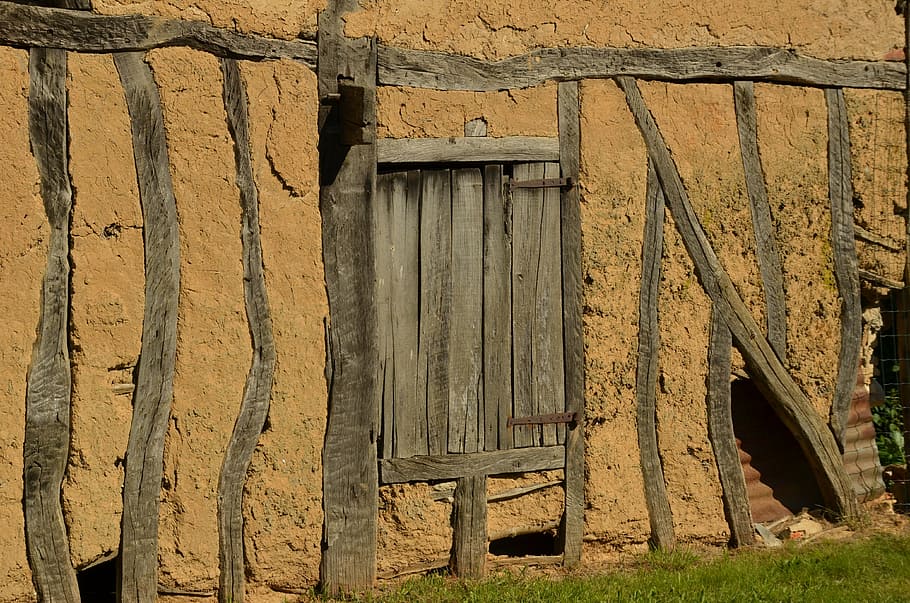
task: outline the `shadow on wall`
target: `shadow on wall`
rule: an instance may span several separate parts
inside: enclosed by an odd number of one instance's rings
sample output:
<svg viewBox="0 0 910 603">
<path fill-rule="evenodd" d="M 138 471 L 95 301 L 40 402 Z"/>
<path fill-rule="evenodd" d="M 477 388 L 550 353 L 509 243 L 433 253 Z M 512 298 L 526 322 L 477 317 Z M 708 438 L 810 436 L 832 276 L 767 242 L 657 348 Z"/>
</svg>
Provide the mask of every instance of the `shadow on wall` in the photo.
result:
<svg viewBox="0 0 910 603">
<path fill-rule="evenodd" d="M 798 443 L 750 379 L 736 379 L 731 385 L 731 398 L 733 422 L 746 482 L 753 521 L 760 522 L 773 521 L 797 513 L 803 508 L 814 509 L 822 507 L 822 497 L 815 478 Z"/>
</svg>

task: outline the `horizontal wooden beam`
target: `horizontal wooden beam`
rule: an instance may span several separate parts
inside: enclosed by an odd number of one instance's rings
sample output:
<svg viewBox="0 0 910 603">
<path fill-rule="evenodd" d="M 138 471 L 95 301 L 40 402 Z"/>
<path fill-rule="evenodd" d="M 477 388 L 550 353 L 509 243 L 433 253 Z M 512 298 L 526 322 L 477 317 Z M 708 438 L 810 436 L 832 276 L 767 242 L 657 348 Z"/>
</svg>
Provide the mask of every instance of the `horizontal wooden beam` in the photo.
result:
<svg viewBox="0 0 910 603">
<path fill-rule="evenodd" d="M 894 252 L 899 253 L 903 253 L 903 244 L 896 241 L 888 237 L 877 234 L 864 228 L 857 224 L 854 224 L 854 235 L 855 239 L 874 244 Z"/>
<path fill-rule="evenodd" d="M 559 161 L 559 140 L 555 137 L 509 137 L 497 138 L 475 137 L 452 137 L 448 138 L 405 139 L 381 139 L 377 141 L 378 162 L 388 164 L 412 164 L 452 162 L 456 163 L 475 162 L 483 163 L 545 161 Z"/>
<path fill-rule="evenodd" d="M 859 269 L 858 273 L 861 280 L 864 280 L 874 285 L 892 289 L 900 290 L 904 288 L 904 283 L 863 269 Z"/>
<path fill-rule="evenodd" d="M 148 50 L 159 47 L 186 46 L 227 58 L 250 59 L 292 59 L 300 61 L 315 69 L 317 51 L 315 42 L 300 40 L 281 40 L 240 33 L 212 26 L 200 21 L 177 20 L 140 15 L 106 16 L 80 11 L 25 5 L 3 1 L 0 4 L 0 44 L 21 47 L 45 47 L 97 53 Z"/>
<path fill-rule="evenodd" d="M 563 446 L 521 448 L 506 450 L 436 456 L 419 456 L 397 459 L 387 459 L 380 461 L 380 481 L 384 484 L 388 484 L 445 479 L 455 479 L 471 475 L 490 475 L 559 469 L 565 466 L 565 450 Z"/>
<path fill-rule="evenodd" d="M 547 48 L 497 61 L 487 61 L 475 58 L 430 51 L 383 47 L 379 49 L 379 85 L 419 87 L 446 90 L 492 91 L 536 86 L 551 81 L 565 81 L 626 75 L 644 79 L 675 81 L 707 81 L 760 80 L 778 83 L 828 87 L 869 88 L 903 90 L 906 86 L 906 68 L 902 63 L 881 61 L 826 60 L 800 55 L 795 50 L 767 47 L 740 46 L 736 47 L 694 47 L 674 49 L 634 48 Z"/>
</svg>

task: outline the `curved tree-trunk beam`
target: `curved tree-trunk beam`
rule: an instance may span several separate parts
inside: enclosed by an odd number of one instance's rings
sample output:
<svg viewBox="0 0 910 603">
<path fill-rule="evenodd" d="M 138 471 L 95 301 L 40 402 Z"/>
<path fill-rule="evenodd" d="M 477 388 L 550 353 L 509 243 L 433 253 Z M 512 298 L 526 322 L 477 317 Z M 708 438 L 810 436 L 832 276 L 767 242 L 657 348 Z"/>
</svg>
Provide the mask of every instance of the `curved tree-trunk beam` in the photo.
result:
<svg viewBox="0 0 910 603">
<path fill-rule="evenodd" d="M 72 193 L 68 174 L 66 73 L 67 64 L 65 51 L 33 47 L 30 51 L 29 127 L 32 150 L 38 165 L 41 193 L 50 228 L 50 236 L 47 265 L 43 281 L 38 331 L 27 379 L 24 451 L 24 510 L 28 558 L 39 600 L 45 603 L 74 603 L 80 600 L 75 571 L 71 563 L 68 539 L 61 506 L 61 488 L 69 453 L 71 410 L 71 372 L 68 343 L 70 266 L 69 259 L 69 223 L 72 204 Z"/>
<path fill-rule="evenodd" d="M 854 235 L 852 171 L 848 118 L 842 89 L 826 89 L 825 94 L 828 110 L 828 175 L 832 225 L 832 242 L 835 278 L 841 303 L 841 338 L 837 377 L 830 417 L 830 426 L 842 447 L 860 360 L 862 329 L 862 314 L 857 256 Z"/>
<path fill-rule="evenodd" d="M 652 162 L 649 161 L 644 242 L 642 256 L 642 273 L 639 310 L 639 335 L 636 377 L 637 429 L 646 502 L 649 515 L 652 547 L 669 548 L 676 544 L 672 517 L 659 450 L 656 420 L 656 393 L 659 367 L 658 362 L 660 344 L 658 321 L 658 309 L 665 208 L 665 197 Z"/>
<path fill-rule="evenodd" d="M 253 356 L 238 417 L 226 451 L 219 479 L 218 497 L 219 553 L 220 573 L 218 603 L 242 603 L 244 596 L 243 520 L 242 507 L 244 483 L 254 450 L 267 418 L 276 357 L 263 265 L 260 233 L 258 192 L 254 180 L 251 157 L 246 89 L 236 59 L 222 59 L 223 89 L 228 125 L 234 139 L 235 156 L 242 214 L 241 232 L 244 275 L 244 297 L 253 350 Z"/>
<path fill-rule="evenodd" d="M 651 160 L 655 166 L 677 228 L 699 276 L 701 283 L 717 311 L 731 330 L 735 341 L 746 362 L 747 369 L 769 403 L 799 443 L 817 479 L 826 504 L 832 512 L 845 517 L 857 516 L 858 508 L 851 484 L 845 473 L 838 447 L 831 432 L 790 375 L 768 342 L 713 251 L 692 207 L 678 171 L 664 139 L 646 105 L 635 80 L 629 77 L 617 77 L 616 81 L 625 93 L 627 102 L 646 143 Z"/>
<path fill-rule="evenodd" d="M 732 334 L 717 312 L 712 309 L 708 365 L 708 431 L 720 478 L 725 514 L 731 533 L 730 545 L 734 546 L 751 545 L 754 541 L 754 534 L 746 484 L 738 451 L 733 426 L 731 407 L 731 388 L 730 384 L 731 366 Z"/>
<path fill-rule="evenodd" d="M 767 337 L 772 347 L 782 361 L 786 359 L 787 346 L 786 341 L 786 308 L 782 264 L 774 233 L 774 229 L 757 140 L 757 122 L 753 81 L 736 81 L 733 86 L 736 117 L 746 184 L 750 204 L 756 247 L 756 252 L 765 300 Z"/>
<path fill-rule="evenodd" d="M 173 393 L 180 269 L 177 211 L 170 174 L 165 133 L 159 95 L 151 70 L 144 60 L 143 52 L 115 54 L 114 58 L 123 88 L 131 122 L 133 150 L 144 223 L 145 283 L 145 304 L 137 383 L 134 394 L 132 422 L 126 451 L 121 536 L 119 599 L 122 603 L 151 603 L 157 600 L 157 559 L 159 498 L 163 463 L 163 450 Z"/>
</svg>

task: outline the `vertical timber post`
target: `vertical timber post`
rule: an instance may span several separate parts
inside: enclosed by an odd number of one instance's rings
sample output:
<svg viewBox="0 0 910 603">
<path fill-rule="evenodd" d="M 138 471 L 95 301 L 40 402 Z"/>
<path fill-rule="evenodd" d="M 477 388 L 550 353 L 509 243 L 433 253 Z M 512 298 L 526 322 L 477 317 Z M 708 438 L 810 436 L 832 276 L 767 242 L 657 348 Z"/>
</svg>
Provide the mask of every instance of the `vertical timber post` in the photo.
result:
<svg viewBox="0 0 910 603">
<path fill-rule="evenodd" d="M 358 8 L 357 0 L 338 0 L 330 3 L 318 18 L 319 51 L 318 60 L 320 191 L 323 252 L 330 321 L 328 336 L 328 415 L 323 454 L 323 502 L 324 520 L 320 577 L 322 588 L 330 593 L 370 588 L 375 580 L 378 484 L 377 446 L 378 361 L 377 320 L 374 302 L 374 265 L 371 216 L 376 187 L 375 92 L 377 74 L 375 41 L 369 38 L 349 39 L 344 37 L 342 15 Z"/>
<path fill-rule="evenodd" d="M 565 565 L 571 567 L 580 563 L 584 525 L 584 490 L 585 478 L 584 439 L 585 431 L 584 408 L 584 356 L 582 322 L 581 249 L 581 229 L 578 180 L 580 160 L 580 113 L 579 82 L 573 81 L 559 83 L 557 100 L 559 131 L 561 176 L 572 180 L 576 184 L 563 190 L 561 194 L 561 217 L 564 363 L 565 369 L 565 411 L 577 413 L 575 421 L 568 426 L 565 444 L 566 454 L 564 474 L 565 508 L 558 535 Z"/>
</svg>

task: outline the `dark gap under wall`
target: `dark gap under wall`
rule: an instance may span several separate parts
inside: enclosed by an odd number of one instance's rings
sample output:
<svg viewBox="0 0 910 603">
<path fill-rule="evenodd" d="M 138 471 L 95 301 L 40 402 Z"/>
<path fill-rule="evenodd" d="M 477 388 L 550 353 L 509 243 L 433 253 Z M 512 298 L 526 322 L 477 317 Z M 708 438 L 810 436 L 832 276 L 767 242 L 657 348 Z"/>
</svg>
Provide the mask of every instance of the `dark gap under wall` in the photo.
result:
<svg viewBox="0 0 910 603">
<path fill-rule="evenodd" d="M 538 556 L 551 556 L 556 554 L 556 534 L 550 531 L 548 532 L 525 534 L 493 540 L 489 544 L 489 552 L 494 555 L 513 557 Z"/>
<path fill-rule="evenodd" d="M 116 603 L 117 557 L 112 558 L 77 572 L 77 579 L 81 600 L 86 603 Z"/>
<path fill-rule="evenodd" d="M 734 430 L 740 450 L 752 514 L 754 522 L 772 521 L 800 511 L 804 508 L 811 510 L 822 507 L 823 500 L 815 478 L 798 443 L 750 379 L 736 379 L 731 385 L 731 399 Z"/>
</svg>

